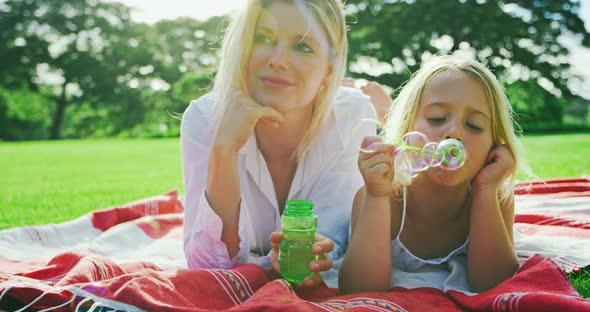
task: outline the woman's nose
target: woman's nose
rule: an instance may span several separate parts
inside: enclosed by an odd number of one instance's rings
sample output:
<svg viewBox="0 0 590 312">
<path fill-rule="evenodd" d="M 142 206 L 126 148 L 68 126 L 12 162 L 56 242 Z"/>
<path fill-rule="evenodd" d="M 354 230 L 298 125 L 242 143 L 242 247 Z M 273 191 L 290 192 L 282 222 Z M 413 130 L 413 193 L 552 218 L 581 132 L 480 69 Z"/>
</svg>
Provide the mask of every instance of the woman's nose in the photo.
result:
<svg viewBox="0 0 590 312">
<path fill-rule="evenodd" d="M 288 68 L 288 60 L 287 51 L 286 47 L 280 44 L 277 44 L 273 49 L 272 54 L 270 57 L 269 61 L 269 65 L 274 69 L 279 70 L 287 70 Z"/>
</svg>

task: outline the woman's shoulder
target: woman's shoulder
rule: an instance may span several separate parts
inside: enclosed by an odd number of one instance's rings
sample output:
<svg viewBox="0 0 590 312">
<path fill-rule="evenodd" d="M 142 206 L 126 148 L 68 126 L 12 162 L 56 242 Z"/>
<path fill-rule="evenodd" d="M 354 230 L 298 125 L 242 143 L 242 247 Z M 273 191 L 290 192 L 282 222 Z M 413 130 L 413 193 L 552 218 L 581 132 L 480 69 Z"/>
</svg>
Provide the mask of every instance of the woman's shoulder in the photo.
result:
<svg viewBox="0 0 590 312">
<path fill-rule="evenodd" d="M 213 93 L 206 93 L 197 99 L 191 100 L 183 115 L 183 120 L 185 116 L 191 117 L 194 115 L 200 115 L 209 117 L 213 112 L 214 107 L 215 97 Z"/>
<path fill-rule="evenodd" d="M 181 128 L 181 137 L 190 137 L 194 138 L 203 136 L 208 131 L 204 131 L 209 128 L 212 116 L 213 116 L 215 104 L 215 97 L 213 93 L 208 93 L 195 100 L 192 100 L 182 115 Z"/>
<path fill-rule="evenodd" d="M 376 119 L 376 113 L 374 108 L 370 101 L 370 97 L 366 95 L 356 88 L 346 87 L 340 86 L 337 92 L 334 103 L 334 109 L 337 116 L 341 118 L 345 116 L 352 119 L 356 120 L 364 118 L 369 118 Z"/>
</svg>

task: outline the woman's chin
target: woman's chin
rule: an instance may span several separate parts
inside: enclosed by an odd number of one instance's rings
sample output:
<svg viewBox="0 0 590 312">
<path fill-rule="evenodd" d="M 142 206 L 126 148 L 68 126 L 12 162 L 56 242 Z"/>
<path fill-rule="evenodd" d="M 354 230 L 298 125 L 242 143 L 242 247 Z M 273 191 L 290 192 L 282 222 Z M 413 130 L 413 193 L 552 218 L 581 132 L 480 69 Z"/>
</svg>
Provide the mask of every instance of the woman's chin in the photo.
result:
<svg viewBox="0 0 590 312">
<path fill-rule="evenodd" d="M 281 105 L 279 104 L 282 102 L 279 98 L 266 95 L 268 96 L 265 96 L 255 97 L 255 101 L 261 105 L 267 107 L 271 107 L 278 110 L 279 109 Z"/>
</svg>

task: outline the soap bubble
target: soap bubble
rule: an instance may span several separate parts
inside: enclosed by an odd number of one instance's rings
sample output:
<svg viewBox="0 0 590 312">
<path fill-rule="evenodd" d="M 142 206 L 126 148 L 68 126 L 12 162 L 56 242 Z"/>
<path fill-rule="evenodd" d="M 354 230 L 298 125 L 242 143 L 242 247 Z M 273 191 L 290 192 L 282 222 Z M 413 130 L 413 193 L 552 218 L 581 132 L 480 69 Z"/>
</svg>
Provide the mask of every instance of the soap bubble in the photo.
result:
<svg viewBox="0 0 590 312">
<path fill-rule="evenodd" d="M 394 179 L 397 183 L 407 186 L 418 173 L 426 170 L 431 167 L 439 167 L 444 170 L 451 171 L 459 169 L 466 161 L 467 153 L 463 145 L 459 140 L 453 139 L 446 139 L 440 142 L 429 142 L 426 136 L 420 132 L 412 131 L 403 136 L 399 146 L 396 150 L 395 157 L 395 167 L 396 173 Z"/>
<path fill-rule="evenodd" d="M 465 162 L 467 153 L 463 145 L 459 140 L 453 139 L 447 139 L 440 142 L 437 148 L 444 157 L 440 165 L 441 168 L 450 171 L 456 170 L 462 166 Z"/>
</svg>

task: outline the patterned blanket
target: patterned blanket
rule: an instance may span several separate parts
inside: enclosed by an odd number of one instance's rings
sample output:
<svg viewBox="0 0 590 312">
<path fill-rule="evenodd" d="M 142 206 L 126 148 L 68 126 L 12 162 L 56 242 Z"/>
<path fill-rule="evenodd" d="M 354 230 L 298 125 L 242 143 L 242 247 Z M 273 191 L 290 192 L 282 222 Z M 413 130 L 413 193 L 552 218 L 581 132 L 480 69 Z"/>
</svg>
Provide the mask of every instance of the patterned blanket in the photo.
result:
<svg viewBox="0 0 590 312">
<path fill-rule="evenodd" d="M 515 229 L 515 243 L 522 266 L 514 276 L 491 290 L 473 296 L 452 290 L 446 293 L 437 289 L 427 288 L 410 289 L 394 288 L 387 292 L 339 295 L 338 290 L 325 287 L 309 290 L 297 290 L 272 272 L 252 264 L 243 265 L 227 270 L 203 270 L 187 269 L 182 249 L 182 205 L 176 191 L 121 206 L 93 212 L 68 222 L 0 231 L 0 310 L 11 311 L 41 310 L 46 311 L 204 311 L 228 309 L 232 311 L 268 310 L 287 311 L 330 311 L 353 310 L 392 311 L 459 311 L 464 310 L 485 311 L 590 311 L 590 300 L 581 298 L 567 279 L 565 272 L 576 271 L 590 264 L 590 178 L 537 181 L 528 190 L 523 183 L 515 190 L 517 211 Z"/>
</svg>

